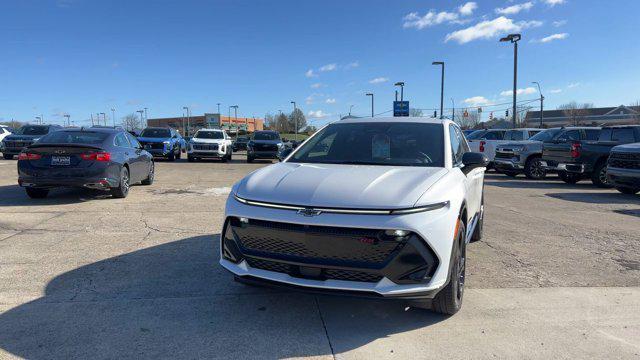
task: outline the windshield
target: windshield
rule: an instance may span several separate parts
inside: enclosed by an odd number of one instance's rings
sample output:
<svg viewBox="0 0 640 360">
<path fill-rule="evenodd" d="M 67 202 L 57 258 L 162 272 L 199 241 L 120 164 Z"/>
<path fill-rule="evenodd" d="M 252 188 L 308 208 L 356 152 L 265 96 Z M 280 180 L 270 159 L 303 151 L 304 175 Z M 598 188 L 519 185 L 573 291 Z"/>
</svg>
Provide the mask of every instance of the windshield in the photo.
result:
<svg viewBox="0 0 640 360">
<path fill-rule="evenodd" d="M 488 130 L 478 130 L 466 136 L 468 140 L 478 139 L 484 135 L 487 131 Z"/>
<path fill-rule="evenodd" d="M 169 129 L 155 129 L 149 128 L 144 130 L 143 130 L 141 134 L 140 135 L 141 137 L 154 138 L 169 138 L 171 137 L 171 133 Z"/>
<path fill-rule="evenodd" d="M 194 138 L 207 139 L 223 139 L 224 137 L 222 132 L 220 131 L 199 131 L 195 134 Z"/>
<path fill-rule="evenodd" d="M 442 167 L 444 163 L 443 128 L 441 124 L 412 123 L 392 122 L 379 123 L 364 122 L 360 123 L 332 124 L 323 129 L 296 151 L 288 161 L 304 163 L 353 164 L 403 166 L 415 166 Z"/>
<path fill-rule="evenodd" d="M 20 135 L 46 135 L 48 132 L 48 127 L 46 126 L 36 126 L 28 125 L 22 127 L 17 130 L 15 134 Z"/>
<path fill-rule="evenodd" d="M 549 129 L 542 131 L 539 133 L 530 138 L 529 140 L 546 142 L 552 139 L 563 130 L 561 129 Z"/>
<path fill-rule="evenodd" d="M 257 132 L 256 134 L 255 132 L 253 139 L 256 140 L 280 140 L 280 136 L 278 133 L 272 132 Z"/>
<path fill-rule="evenodd" d="M 82 144 L 97 145 L 102 144 L 109 135 L 109 133 L 103 132 L 79 131 L 57 131 L 41 138 L 38 142 L 38 144 Z"/>
</svg>

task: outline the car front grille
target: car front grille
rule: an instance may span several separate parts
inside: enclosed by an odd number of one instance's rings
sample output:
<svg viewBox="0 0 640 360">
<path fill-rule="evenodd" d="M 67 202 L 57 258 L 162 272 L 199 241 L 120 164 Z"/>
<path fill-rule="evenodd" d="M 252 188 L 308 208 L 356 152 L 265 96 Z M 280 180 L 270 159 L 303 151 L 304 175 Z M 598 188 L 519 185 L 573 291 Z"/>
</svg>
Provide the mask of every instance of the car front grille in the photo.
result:
<svg viewBox="0 0 640 360">
<path fill-rule="evenodd" d="M 151 142 L 141 142 L 141 145 L 146 149 L 164 149 L 164 145 L 163 143 Z"/>
<path fill-rule="evenodd" d="M 394 252 L 402 248 L 405 242 L 399 242 L 392 238 L 385 238 L 382 231 L 365 229 L 312 226 L 257 220 L 252 220 L 245 226 L 235 229 L 241 247 L 251 253 L 266 254 L 270 257 L 286 256 L 300 259 L 304 262 L 320 263 L 328 261 L 335 264 L 348 263 L 357 263 L 373 267 L 378 267 L 384 264 Z"/>
<path fill-rule="evenodd" d="M 277 145 L 267 144 L 256 144 L 255 143 L 254 148 L 256 151 L 277 151 L 278 149 Z"/>
<path fill-rule="evenodd" d="M 640 154 L 630 153 L 623 153 L 615 152 L 611 154 L 608 165 L 613 168 L 632 169 L 640 169 Z"/>
<path fill-rule="evenodd" d="M 194 150 L 210 151 L 214 151 L 218 150 L 218 145 L 216 144 L 194 144 L 192 145 Z"/>
<path fill-rule="evenodd" d="M 362 282 L 378 282 L 384 277 L 378 274 L 355 270 L 327 269 L 320 268 L 318 278 L 324 280 L 330 279 L 333 280 L 353 281 Z M 251 267 L 264 270 L 282 273 L 286 273 L 295 276 L 297 275 L 296 271 L 297 267 L 284 263 L 275 261 L 252 258 L 247 258 L 247 262 Z"/>
<path fill-rule="evenodd" d="M 511 159 L 514 155 L 515 154 L 508 152 L 510 153 L 504 152 L 499 152 L 497 151 L 495 155 L 495 158 L 507 159 Z"/>
</svg>

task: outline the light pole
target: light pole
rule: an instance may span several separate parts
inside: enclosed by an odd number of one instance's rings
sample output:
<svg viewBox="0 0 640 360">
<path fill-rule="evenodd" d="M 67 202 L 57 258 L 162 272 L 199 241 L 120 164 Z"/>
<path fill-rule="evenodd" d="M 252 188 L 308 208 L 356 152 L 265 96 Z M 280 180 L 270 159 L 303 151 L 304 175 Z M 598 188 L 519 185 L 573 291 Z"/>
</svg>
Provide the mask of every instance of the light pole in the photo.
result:
<svg viewBox="0 0 640 360">
<path fill-rule="evenodd" d="M 67 126 L 70 126 L 70 116 L 69 114 L 66 114 L 62 116 L 64 117 L 68 120 L 66 120 Z"/>
<path fill-rule="evenodd" d="M 440 107 L 440 119 L 443 119 L 443 106 L 444 86 L 445 67 L 445 63 L 441 61 L 436 61 L 431 63 L 433 64 L 431 65 L 441 65 L 441 86 Z"/>
<path fill-rule="evenodd" d="M 544 97 L 541 92 L 540 84 L 537 82 L 532 82 L 532 83 L 537 85 L 539 91 L 540 97 L 540 128 L 544 127 L 543 126 L 543 105 Z"/>
<path fill-rule="evenodd" d="M 220 114 L 220 107 L 221 103 L 217 103 L 218 114 Z"/>
<path fill-rule="evenodd" d="M 234 105 L 229 107 L 234 109 L 234 123 L 236 130 L 236 140 L 238 137 L 238 133 L 237 116 L 237 110 L 239 106 L 238 105 Z"/>
<path fill-rule="evenodd" d="M 516 104 L 517 98 L 517 62 L 518 46 L 518 42 L 521 38 L 521 34 L 509 34 L 509 35 L 500 39 L 500 42 L 510 42 L 514 44 L 514 66 L 513 89 L 513 104 L 512 111 L 513 127 L 516 128 L 517 114 Z"/>
<path fill-rule="evenodd" d="M 400 86 L 401 90 L 401 94 L 400 99 L 401 103 L 403 100 L 403 90 L 405 83 L 403 82 L 397 82 L 393 85 L 396 86 Z"/>
<path fill-rule="evenodd" d="M 187 118 L 187 127 L 185 131 L 185 136 L 190 136 L 190 114 L 189 107 L 187 106 L 183 106 L 183 110 L 186 110 Z"/>
<path fill-rule="evenodd" d="M 456 122 L 455 121 L 455 105 L 454 100 L 455 99 L 451 98 L 452 106 L 452 121 Z"/>
<path fill-rule="evenodd" d="M 98 114 L 103 116 L 104 125 L 106 126 L 106 117 L 105 113 L 102 112 Z M 99 122 L 99 117 L 98 120 Z"/>
<path fill-rule="evenodd" d="M 115 110 L 115 108 L 112 108 L 110 109 L 112 113 L 112 121 L 114 128 L 116 127 Z"/>
<path fill-rule="evenodd" d="M 291 101 L 291 104 L 293 104 L 294 112 L 293 110 L 292 117 L 294 117 L 295 125 L 295 140 L 297 143 L 298 131 L 298 121 L 296 116 L 295 118 L 297 108 L 296 107 L 296 103 L 295 101 Z"/>
<path fill-rule="evenodd" d="M 145 123 L 147 127 L 148 125 L 148 117 L 147 112 L 148 108 L 146 107 L 145 106 L 144 111 Z"/>
<path fill-rule="evenodd" d="M 372 93 L 366 93 L 366 96 L 371 96 L 371 116 L 373 119 L 374 115 L 374 94 Z"/>
<path fill-rule="evenodd" d="M 354 106 L 354 104 L 351 104 L 350 106 L 348 115 L 351 116 L 352 110 L 352 109 Z"/>
<path fill-rule="evenodd" d="M 36 116 L 35 118 L 37 121 L 38 119 L 37 124 L 42 124 L 42 120 L 41 116 Z"/>
<path fill-rule="evenodd" d="M 140 114 L 141 122 L 141 127 L 143 123 L 143 118 L 144 110 L 140 110 L 136 111 Z"/>
</svg>

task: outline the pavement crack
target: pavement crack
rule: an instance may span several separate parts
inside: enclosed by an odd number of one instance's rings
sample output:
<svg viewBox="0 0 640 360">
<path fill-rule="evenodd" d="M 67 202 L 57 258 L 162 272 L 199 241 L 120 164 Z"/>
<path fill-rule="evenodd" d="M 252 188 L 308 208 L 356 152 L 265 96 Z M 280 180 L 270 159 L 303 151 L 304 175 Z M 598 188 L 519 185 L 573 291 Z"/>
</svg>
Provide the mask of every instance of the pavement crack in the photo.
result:
<svg viewBox="0 0 640 360">
<path fill-rule="evenodd" d="M 314 298 L 318 312 L 319 315 L 321 320 L 324 331 L 326 337 L 331 351 L 332 357 L 335 360 L 336 358 L 335 352 L 329 335 L 328 332 L 326 324 L 321 310 L 317 296 L 314 296 Z"/>
</svg>

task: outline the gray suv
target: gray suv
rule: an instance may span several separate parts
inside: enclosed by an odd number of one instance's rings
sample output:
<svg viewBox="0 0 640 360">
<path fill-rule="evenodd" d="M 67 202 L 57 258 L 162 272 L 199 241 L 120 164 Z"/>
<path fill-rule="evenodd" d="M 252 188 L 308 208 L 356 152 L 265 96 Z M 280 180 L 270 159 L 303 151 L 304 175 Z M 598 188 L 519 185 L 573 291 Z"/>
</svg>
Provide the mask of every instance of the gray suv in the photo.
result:
<svg viewBox="0 0 640 360">
<path fill-rule="evenodd" d="M 500 172 L 509 176 L 514 177 L 523 172 L 527 178 L 538 180 L 545 178 L 547 172 L 541 163 L 541 159 L 544 141 L 549 141 L 562 133 L 567 129 L 559 128 L 551 128 L 540 132 L 527 140 L 516 141 L 496 146 L 496 152 L 494 162 L 494 167 Z"/>
<path fill-rule="evenodd" d="M 626 194 L 634 194 L 640 192 L 640 143 L 633 143 L 631 144 L 621 145 L 614 147 L 611 151 L 608 161 L 608 165 L 606 173 L 609 181 L 619 192 Z"/>
</svg>

